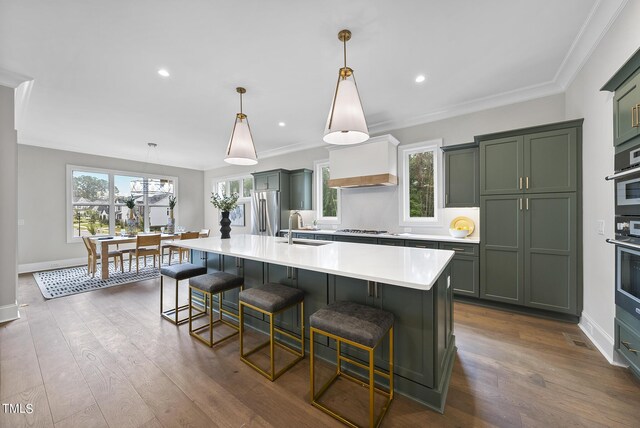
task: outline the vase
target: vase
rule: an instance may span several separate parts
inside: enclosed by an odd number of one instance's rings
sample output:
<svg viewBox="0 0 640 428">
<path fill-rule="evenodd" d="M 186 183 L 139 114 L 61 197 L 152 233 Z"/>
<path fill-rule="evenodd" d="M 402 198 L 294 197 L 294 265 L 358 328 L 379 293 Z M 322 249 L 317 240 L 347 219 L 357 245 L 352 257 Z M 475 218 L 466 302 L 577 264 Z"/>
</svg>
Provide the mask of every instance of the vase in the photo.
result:
<svg viewBox="0 0 640 428">
<path fill-rule="evenodd" d="M 174 234 L 175 232 L 175 220 L 173 210 L 174 209 L 170 209 L 169 213 L 169 217 L 167 221 L 166 233 L 169 234 Z"/>
<path fill-rule="evenodd" d="M 130 235 L 135 235 L 135 234 L 137 230 L 137 221 L 133 218 L 129 218 L 126 222 L 126 226 L 127 234 Z"/>
<path fill-rule="evenodd" d="M 220 222 L 221 227 L 220 229 L 221 235 L 221 239 L 230 239 L 230 235 L 231 227 L 230 228 L 231 221 L 229 218 L 229 211 L 224 211 L 222 213 L 221 212 L 222 218 Z"/>
</svg>

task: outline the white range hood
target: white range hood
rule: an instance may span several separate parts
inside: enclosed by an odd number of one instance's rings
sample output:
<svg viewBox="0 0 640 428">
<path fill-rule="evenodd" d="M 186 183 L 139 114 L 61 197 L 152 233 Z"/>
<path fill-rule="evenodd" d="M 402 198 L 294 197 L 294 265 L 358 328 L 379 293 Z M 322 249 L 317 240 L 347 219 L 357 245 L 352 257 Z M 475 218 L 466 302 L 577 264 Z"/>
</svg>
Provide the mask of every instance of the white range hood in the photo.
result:
<svg viewBox="0 0 640 428">
<path fill-rule="evenodd" d="M 341 146 L 329 149 L 330 169 L 329 187 L 344 188 L 380 186 L 393 186 L 398 184 L 397 171 L 397 147 L 399 143 L 392 135 L 384 135 L 372 138 L 365 142 L 357 145 Z"/>
</svg>

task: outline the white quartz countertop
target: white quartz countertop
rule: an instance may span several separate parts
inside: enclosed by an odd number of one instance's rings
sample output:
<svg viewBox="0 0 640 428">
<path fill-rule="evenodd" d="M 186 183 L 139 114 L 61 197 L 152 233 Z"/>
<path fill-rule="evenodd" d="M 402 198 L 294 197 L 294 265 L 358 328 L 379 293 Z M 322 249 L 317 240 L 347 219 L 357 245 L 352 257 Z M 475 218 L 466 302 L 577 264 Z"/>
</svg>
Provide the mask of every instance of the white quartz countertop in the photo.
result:
<svg viewBox="0 0 640 428">
<path fill-rule="evenodd" d="M 455 254 L 455 251 L 404 247 L 382 246 L 341 242 L 332 242 L 319 246 L 303 245 L 299 244 L 288 245 L 286 238 L 252 235 L 236 235 L 227 240 L 214 237 L 190 240 L 176 241 L 172 244 L 185 248 L 242 258 L 342 276 L 355 278 L 422 290 L 430 290 Z M 317 243 L 321 241 L 295 239 L 299 241 Z"/>
<path fill-rule="evenodd" d="M 390 233 L 382 234 L 372 234 L 352 233 L 338 232 L 334 230 L 318 229 L 320 230 L 306 229 L 294 229 L 293 232 L 298 233 L 323 234 L 332 235 L 355 236 L 362 237 L 387 238 L 392 239 L 419 240 L 432 241 L 476 244 L 480 244 L 480 238 L 476 237 L 457 238 L 447 235 L 414 234 L 410 233 L 402 233 L 394 234 Z M 288 232 L 288 229 L 282 229 L 281 232 Z"/>
</svg>

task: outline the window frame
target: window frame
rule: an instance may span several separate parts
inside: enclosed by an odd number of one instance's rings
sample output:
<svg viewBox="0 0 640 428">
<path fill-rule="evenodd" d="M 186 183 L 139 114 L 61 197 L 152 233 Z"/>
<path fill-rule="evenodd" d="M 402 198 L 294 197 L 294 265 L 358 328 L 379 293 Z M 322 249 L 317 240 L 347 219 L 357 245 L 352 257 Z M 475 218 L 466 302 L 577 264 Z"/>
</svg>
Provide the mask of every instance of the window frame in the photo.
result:
<svg viewBox="0 0 640 428">
<path fill-rule="evenodd" d="M 322 169 L 330 165 L 329 159 L 324 159 L 315 161 L 314 162 L 314 182 L 316 213 L 316 219 L 318 223 L 329 224 L 341 224 L 341 189 L 337 187 L 337 200 L 336 217 L 327 217 L 323 216 L 323 208 Z"/>
<path fill-rule="evenodd" d="M 442 205 L 440 200 L 441 194 L 440 190 L 442 183 L 442 155 L 441 151 L 442 143 L 442 139 L 435 139 L 417 143 L 399 146 L 399 222 L 399 226 L 418 227 L 439 227 L 442 223 L 442 217 L 441 213 Z M 431 150 L 434 154 L 434 217 L 410 217 L 409 176 L 409 156 L 418 153 L 425 152 Z"/>
<path fill-rule="evenodd" d="M 174 184 L 174 191 L 173 195 L 177 198 L 179 197 L 179 182 L 178 177 L 172 176 L 111 169 L 100 168 L 78 165 L 66 164 L 66 213 L 67 243 L 79 243 L 82 237 L 74 235 L 74 223 L 72 217 L 73 209 L 75 205 L 94 206 L 108 205 L 109 209 L 109 235 L 115 235 L 115 207 L 124 205 L 115 201 L 115 183 L 114 176 L 122 176 L 139 177 L 145 179 L 172 180 Z M 104 174 L 108 176 L 108 184 L 109 198 L 107 203 L 97 204 L 78 204 L 73 202 L 73 171 Z M 149 232 L 150 228 L 150 224 L 147 220 L 150 214 L 150 207 L 165 207 L 165 205 L 150 205 L 148 201 L 148 196 L 144 195 L 144 203 L 140 205 L 143 209 L 145 221 L 145 228 L 144 232 Z M 174 211 L 174 216 L 177 225 L 179 217 L 179 204 Z"/>
<path fill-rule="evenodd" d="M 225 177 L 219 177 L 212 180 L 212 192 L 217 194 L 219 184 L 223 182 L 225 183 L 225 191 L 226 195 L 230 195 L 230 182 L 240 180 L 240 190 L 243 191 L 244 189 L 244 179 L 250 179 L 252 183 L 251 191 L 255 190 L 255 181 L 253 175 L 249 174 L 247 175 L 237 175 Z M 242 197 L 241 193 L 238 200 L 244 202 L 251 200 L 251 195 Z"/>
</svg>

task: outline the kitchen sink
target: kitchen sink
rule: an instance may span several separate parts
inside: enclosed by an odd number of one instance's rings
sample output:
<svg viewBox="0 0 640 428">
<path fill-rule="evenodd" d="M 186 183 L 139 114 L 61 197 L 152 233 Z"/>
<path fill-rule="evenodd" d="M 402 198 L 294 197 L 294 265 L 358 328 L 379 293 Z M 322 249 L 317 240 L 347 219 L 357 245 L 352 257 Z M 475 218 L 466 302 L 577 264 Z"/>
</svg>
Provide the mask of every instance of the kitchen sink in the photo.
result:
<svg viewBox="0 0 640 428">
<path fill-rule="evenodd" d="M 322 241 L 305 241 L 293 240 L 293 244 L 296 245 L 317 246 L 321 246 L 329 244 L 333 243 L 332 242 Z M 288 242 L 286 241 L 279 241 L 278 243 L 288 244 Z"/>
</svg>

